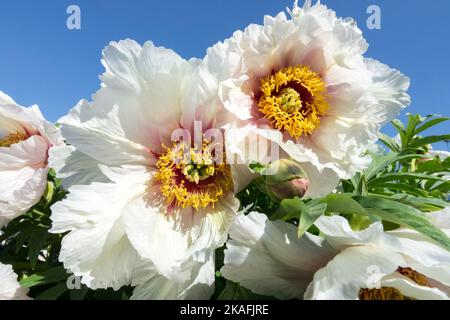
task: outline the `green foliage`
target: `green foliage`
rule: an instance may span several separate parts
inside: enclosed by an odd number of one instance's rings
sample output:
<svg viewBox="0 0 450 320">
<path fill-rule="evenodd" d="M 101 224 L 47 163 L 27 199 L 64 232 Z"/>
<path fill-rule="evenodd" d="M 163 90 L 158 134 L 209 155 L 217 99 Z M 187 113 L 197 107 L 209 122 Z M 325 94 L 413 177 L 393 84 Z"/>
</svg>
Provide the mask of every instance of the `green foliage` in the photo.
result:
<svg viewBox="0 0 450 320">
<path fill-rule="evenodd" d="M 48 176 L 48 181 L 47 188 L 39 203 L 32 208 L 25 214 L 10 222 L 7 226 L 3 228 L 0 238 L 2 245 L 0 253 L 0 260 L 2 263 L 11 264 L 19 277 L 22 286 L 30 288 L 33 296 L 37 297 L 55 286 L 65 282 L 68 276 L 58 259 L 60 249 L 61 235 L 52 234 L 48 232 L 51 227 L 50 210 L 51 206 L 65 197 L 65 191 L 61 188 L 60 183 L 55 177 L 54 172 L 50 172 Z"/>
<path fill-rule="evenodd" d="M 361 195 L 374 194 L 394 196 L 400 193 L 422 198 L 439 199 L 447 201 L 450 188 L 448 177 L 450 173 L 450 158 L 442 159 L 430 156 L 429 152 L 431 148 L 430 143 L 448 140 L 450 135 L 432 136 L 420 136 L 425 130 L 449 120 L 450 118 L 437 118 L 433 116 L 421 117 L 417 115 L 410 115 L 406 127 L 398 119 L 392 122 L 398 133 L 400 141 L 381 134 L 380 141 L 389 148 L 389 153 L 371 154 L 372 163 L 363 173 L 355 175 L 352 179 L 342 182 L 342 190 L 347 193 L 357 193 Z M 433 211 L 443 207 L 441 204 L 426 211 Z"/>
<path fill-rule="evenodd" d="M 255 294 L 249 290 L 243 287 L 238 284 L 228 280 L 226 280 L 226 285 L 216 300 L 273 300 L 273 298 L 268 297 Z"/>
</svg>

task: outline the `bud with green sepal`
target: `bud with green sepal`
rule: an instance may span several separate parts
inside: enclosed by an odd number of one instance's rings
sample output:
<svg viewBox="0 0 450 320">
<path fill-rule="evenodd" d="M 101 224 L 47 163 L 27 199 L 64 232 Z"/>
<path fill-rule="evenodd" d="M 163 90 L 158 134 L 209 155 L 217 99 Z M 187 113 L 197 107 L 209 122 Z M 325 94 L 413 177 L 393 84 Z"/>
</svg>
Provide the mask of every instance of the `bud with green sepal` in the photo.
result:
<svg viewBox="0 0 450 320">
<path fill-rule="evenodd" d="M 266 189 L 270 197 L 277 200 L 290 199 L 295 197 L 302 198 L 307 192 L 309 185 L 309 181 L 302 167 L 296 162 L 289 159 L 281 159 L 268 166 L 264 171 L 274 173 L 269 175 L 265 175 L 265 183 Z"/>
</svg>

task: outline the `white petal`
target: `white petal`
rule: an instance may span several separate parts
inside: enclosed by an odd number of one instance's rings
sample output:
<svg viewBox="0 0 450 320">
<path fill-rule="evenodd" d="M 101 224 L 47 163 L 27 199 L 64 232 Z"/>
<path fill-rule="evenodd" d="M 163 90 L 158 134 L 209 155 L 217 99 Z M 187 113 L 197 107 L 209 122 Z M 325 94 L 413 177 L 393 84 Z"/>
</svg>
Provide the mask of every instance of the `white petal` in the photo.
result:
<svg viewBox="0 0 450 320">
<path fill-rule="evenodd" d="M 24 167 L 37 168 L 42 168 L 46 166 L 48 145 L 45 139 L 39 136 L 32 136 L 26 140 L 12 145 L 6 148 L 0 148 L 0 170 L 15 169 L 19 169 Z"/>
<path fill-rule="evenodd" d="M 107 224 L 103 221 L 104 225 L 91 228 L 82 229 L 71 232 L 63 238 L 59 260 L 64 263 L 65 268 L 72 272 L 76 276 L 82 277 L 81 282 L 93 289 L 104 289 L 110 287 L 116 290 L 125 285 L 130 285 L 135 265 L 139 260 L 138 255 L 127 239 L 123 226 L 120 220 L 111 225 Z"/>
<path fill-rule="evenodd" d="M 361 288 L 370 288 L 379 282 L 382 277 L 392 273 L 397 269 L 399 265 L 404 265 L 404 260 L 400 254 L 374 246 L 355 246 L 344 250 L 339 254 L 323 268 L 317 271 L 312 282 L 305 293 L 305 299 L 322 300 L 337 300 L 358 299 L 359 292 Z"/>
<path fill-rule="evenodd" d="M 338 185 L 339 181 L 340 180 L 338 176 L 333 170 L 326 168 L 321 172 L 318 171 L 316 167 L 309 163 L 301 163 L 300 165 L 304 170 L 308 178 L 309 182 L 309 186 L 307 191 L 304 197 L 309 197 L 313 198 L 320 197 L 327 195 L 334 191 Z"/>
<path fill-rule="evenodd" d="M 5 224 L 24 213 L 34 205 L 38 203 L 47 185 L 47 175 L 48 171 L 47 164 L 47 154 L 49 146 L 49 142 L 42 136 L 34 135 L 25 140 L 7 147 L 0 147 L 0 179 L 2 183 L 0 186 L 0 226 Z"/>
<path fill-rule="evenodd" d="M 47 185 L 47 168 L 34 169 L 29 167 L 24 167 L 24 168 L 11 171 L 0 171 L 0 178 L 2 182 L 2 186 L 0 186 L 0 226 L 4 225 L 15 218 L 28 211 L 33 206 L 38 203 L 42 196 Z"/>
<path fill-rule="evenodd" d="M 14 100 L 12 98 L 2 91 L 0 91 L 0 103 L 3 104 L 15 104 Z"/>
<path fill-rule="evenodd" d="M 107 86 L 127 86 L 137 91 L 140 89 L 139 80 L 136 76 L 135 64 L 141 54 L 142 48 L 139 44 L 132 40 L 128 39 L 118 42 L 111 42 L 102 52 L 103 55 L 102 62 L 106 70 L 101 79 Z"/>
<path fill-rule="evenodd" d="M 132 89 L 136 91 L 140 91 L 143 78 L 145 74 L 150 75 L 154 74 L 158 71 L 170 71 L 173 65 L 183 60 L 178 55 L 171 50 L 163 48 L 158 48 L 154 46 L 152 42 L 146 42 L 143 48 L 133 40 L 128 39 L 117 42 L 111 42 L 103 51 L 103 55 L 102 62 L 106 70 L 101 79 L 107 86 L 116 87 L 123 87 Z"/>
<path fill-rule="evenodd" d="M 222 106 L 218 98 L 218 82 L 214 75 L 210 73 L 202 61 L 193 59 L 190 60 L 191 68 L 190 72 L 183 80 L 180 95 L 180 102 L 182 114 L 181 116 L 180 123 L 183 128 L 190 129 L 193 133 L 194 121 L 201 121 L 201 124 L 204 131 L 210 128 L 219 128 L 220 124 L 216 123 L 217 116 Z"/>
<path fill-rule="evenodd" d="M 23 107 L 17 104 L 9 97 L 0 91 L 1 98 L 0 96 L 0 134 L 3 135 L 5 130 L 10 133 L 17 132 L 24 132 L 24 129 L 28 135 L 39 135 L 51 145 L 62 145 L 63 140 L 59 131 L 53 124 L 45 120 L 38 106 L 34 105 L 28 108 Z"/>
<path fill-rule="evenodd" d="M 373 59 L 366 59 L 365 61 L 369 70 L 372 72 L 373 84 L 368 90 L 373 97 L 377 104 L 371 106 L 373 110 L 371 112 L 374 116 L 373 120 L 380 123 L 382 125 L 397 117 L 403 107 L 404 108 L 410 104 L 410 97 L 406 92 L 408 89 L 411 81 L 397 70 L 389 68 L 390 67 Z"/>
<path fill-rule="evenodd" d="M 174 273 L 178 270 L 186 258 L 190 239 L 190 235 L 188 229 L 184 232 L 178 228 L 175 220 L 165 215 L 165 211 L 158 208 L 148 206 L 143 200 L 139 199 L 130 204 L 126 209 L 126 213 L 124 216 L 124 221 L 127 235 L 133 246 L 143 258 L 150 260 L 155 266 L 158 272 L 169 278 L 175 277 Z"/>
<path fill-rule="evenodd" d="M 176 299 L 199 300 L 205 300 L 210 298 L 214 291 L 215 270 L 214 259 L 212 255 L 205 263 L 197 263 L 189 270 L 190 276 L 188 281 L 180 282 L 166 278 L 151 270 L 146 270 L 147 280 L 140 284 L 135 288 L 131 299 L 136 300 L 159 300 Z"/>
<path fill-rule="evenodd" d="M 335 255 L 336 251 L 321 246 L 320 239 L 309 234 L 298 240 L 296 226 L 280 221 L 269 221 L 266 216 L 252 211 L 248 216 L 241 215 L 237 217 L 230 231 L 231 239 L 228 243 L 225 252 L 225 264 L 221 271 L 225 277 L 240 284 L 258 294 L 273 296 L 282 299 L 302 298 L 304 293 L 316 270 L 323 266 Z"/>
<path fill-rule="evenodd" d="M 450 252 L 444 248 L 433 242 L 429 239 L 415 231 L 408 229 L 400 229 L 386 233 L 383 243 L 384 246 L 404 255 L 407 260 L 408 264 L 407 266 L 444 285 L 450 286 Z"/>
<path fill-rule="evenodd" d="M 113 181 L 115 171 L 122 171 L 122 175 L 126 175 L 128 179 L 120 183 L 93 183 L 89 185 L 79 185 L 70 187 L 68 197 L 52 206 L 52 227 L 51 232 L 56 233 L 70 232 L 63 238 L 60 259 L 66 268 L 78 276 L 82 276 L 82 282 L 93 288 L 101 288 L 112 287 L 116 289 L 131 282 L 133 268 L 138 258 L 126 235 L 122 219 L 123 211 L 134 199 L 143 195 L 145 191 L 147 175 L 144 171 L 121 169 L 109 170 L 102 168 L 105 175 Z"/>
<path fill-rule="evenodd" d="M 151 261 L 159 272 L 167 278 L 175 278 L 186 261 L 193 260 L 204 262 L 209 254 L 225 242 L 228 228 L 238 207 L 237 200 L 231 199 L 227 202 L 223 201 L 217 204 L 214 211 L 207 210 L 197 211 L 191 208 L 168 213 L 164 207 L 151 206 L 142 200 L 138 200 L 128 206 L 124 218 L 128 238 L 141 256 Z"/>
<path fill-rule="evenodd" d="M 31 299 L 27 295 L 29 290 L 21 287 L 17 280 L 17 274 L 14 273 L 12 266 L 6 265 L 0 263 L 0 300 L 27 300 Z"/>
<path fill-rule="evenodd" d="M 448 207 L 444 209 L 430 214 L 430 217 L 433 223 L 438 227 L 442 229 L 450 230 L 450 207 Z"/>
<path fill-rule="evenodd" d="M 77 106 L 70 111 L 68 115 L 60 119 L 62 133 L 66 140 L 81 152 L 101 163 L 118 166 L 126 164 L 146 164 L 150 162 L 151 156 L 150 152 L 143 146 L 127 139 L 121 125 L 118 116 L 119 111 L 117 106 L 112 108 L 107 114 L 103 114 L 103 109 L 93 106 L 83 99 Z"/>
<path fill-rule="evenodd" d="M 87 185 L 93 182 L 108 182 L 109 179 L 102 173 L 98 166 L 98 162 L 77 150 L 72 146 L 59 146 L 57 147 L 52 147 L 49 151 L 49 166 L 55 170 L 58 178 L 62 179 L 62 185 L 67 190 L 73 185 Z"/>
<path fill-rule="evenodd" d="M 233 179 L 234 187 L 234 192 L 235 194 L 241 191 L 247 187 L 254 179 L 258 177 L 258 174 L 257 174 L 253 172 L 249 169 L 248 165 L 242 164 L 244 165 L 231 165 L 232 179 Z"/>
<path fill-rule="evenodd" d="M 330 217 L 324 216 L 320 217 L 315 223 L 316 225 L 324 236 L 328 244 L 339 250 L 345 249 L 346 247 L 356 245 L 365 245 L 373 243 L 374 244 L 381 243 L 384 239 L 384 233 L 383 226 L 380 222 L 373 223 L 367 228 L 361 231 L 356 232 L 352 230 L 347 220 L 343 217 L 335 215 Z"/>
<path fill-rule="evenodd" d="M 93 103 L 96 109 L 111 110 L 117 105 L 118 109 L 117 114 L 124 136 L 129 140 L 148 147 L 155 152 L 161 152 L 161 142 L 168 143 L 173 130 L 178 128 L 180 117 L 180 87 L 184 76 L 188 73 L 190 65 L 171 50 L 160 47 L 156 47 L 150 42 L 146 42 L 142 48 L 135 42 L 131 40 L 125 40 L 117 43 L 113 42 L 105 48 L 103 62 L 107 70 L 101 78 L 104 82 L 103 86 L 93 97 Z"/>
<path fill-rule="evenodd" d="M 420 300 L 448 300 L 449 298 L 446 294 L 438 289 L 420 285 L 398 273 L 393 274 L 385 277 L 381 280 L 381 286 L 384 287 L 394 288 L 401 292 L 404 296 L 415 299 Z"/>
</svg>

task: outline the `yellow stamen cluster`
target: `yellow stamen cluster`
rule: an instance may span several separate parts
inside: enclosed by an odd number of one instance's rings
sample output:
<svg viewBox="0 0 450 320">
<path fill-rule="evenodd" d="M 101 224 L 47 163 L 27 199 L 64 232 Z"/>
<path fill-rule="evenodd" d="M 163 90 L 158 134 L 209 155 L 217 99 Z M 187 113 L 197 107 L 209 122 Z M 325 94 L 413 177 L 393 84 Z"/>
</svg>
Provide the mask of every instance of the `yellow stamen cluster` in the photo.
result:
<svg viewBox="0 0 450 320">
<path fill-rule="evenodd" d="M 166 206 L 175 206 L 183 208 L 192 207 L 196 209 L 201 208 L 212 207 L 229 191 L 233 190 L 233 185 L 230 166 L 224 163 L 215 163 L 213 158 L 205 143 L 201 151 L 194 148 L 187 147 L 183 144 L 174 144 L 173 148 L 166 148 L 165 153 L 160 156 L 156 165 L 158 170 L 155 176 L 155 181 L 160 184 L 160 190 L 166 201 Z"/>
<path fill-rule="evenodd" d="M 259 111 L 264 114 L 265 118 L 271 121 L 273 127 L 279 130 L 287 131 L 293 138 L 298 138 L 305 134 L 311 134 L 320 124 L 320 118 L 325 115 L 329 107 L 328 103 L 325 96 L 326 90 L 326 85 L 320 75 L 312 71 L 309 67 L 300 65 L 293 67 L 288 67 L 281 70 L 272 75 L 262 79 L 260 88 L 262 95 L 258 103 Z"/>
<path fill-rule="evenodd" d="M 359 292 L 359 298 L 362 300 L 413 300 L 413 298 L 405 296 L 398 290 L 394 288 L 390 287 L 382 287 L 378 289 L 361 289 Z M 397 272 L 410 279 L 416 283 L 422 286 L 429 286 L 427 277 L 420 273 L 410 268 L 406 268 L 398 267 Z"/>
<path fill-rule="evenodd" d="M 26 140 L 27 137 L 25 133 L 15 132 L 17 133 L 13 133 L 9 134 L 0 140 L 0 147 L 9 147 L 12 145 L 20 142 Z"/>
</svg>

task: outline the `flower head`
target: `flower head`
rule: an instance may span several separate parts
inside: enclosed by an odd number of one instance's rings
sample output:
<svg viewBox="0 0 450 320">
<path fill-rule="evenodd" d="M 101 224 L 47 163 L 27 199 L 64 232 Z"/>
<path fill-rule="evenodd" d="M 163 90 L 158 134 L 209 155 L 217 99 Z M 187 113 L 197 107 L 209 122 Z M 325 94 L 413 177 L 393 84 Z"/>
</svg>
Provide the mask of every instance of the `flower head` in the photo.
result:
<svg viewBox="0 0 450 320">
<path fill-rule="evenodd" d="M 170 50 L 158 47 L 149 42 L 141 46 L 130 40 L 111 43 L 103 52 L 103 63 L 107 71 L 102 75 L 103 86 L 93 97 L 93 102 L 83 100 L 66 116 L 60 120 L 62 133 L 71 146 L 52 150 L 51 161 L 69 192 L 68 198 L 52 207 L 53 232 L 69 232 L 63 239 L 60 259 L 69 270 L 82 277 L 82 282 L 93 288 L 118 287 L 129 284 L 136 285 L 135 298 L 207 298 L 211 293 L 214 276 L 214 250 L 226 240 L 228 228 L 239 206 L 233 194 L 248 183 L 250 172 L 226 163 L 221 128 L 227 121 L 228 113 L 223 111 L 217 96 L 217 80 L 200 60 L 186 61 Z"/>
<path fill-rule="evenodd" d="M 401 109 L 409 104 L 410 99 L 406 92 L 409 86 L 409 80 L 399 72 L 377 61 L 363 57 L 368 46 L 354 20 L 337 18 L 333 11 L 319 3 L 312 5 L 307 0 L 303 8 L 295 7 L 289 19 L 283 12 L 274 17 L 265 16 L 263 25 L 251 24 L 243 31 L 238 31 L 230 38 L 209 48 L 205 61 L 220 79 L 219 93 L 226 109 L 244 122 L 231 141 L 237 150 L 245 147 L 242 142 L 248 134 L 256 134 L 279 145 L 286 155 L 305 165 L 305 172 L 312 177 L 323 177 L 325 181 L 309 179 L 322 186 L 335 184 L 330 188 L 312 186 L 307 196 L 320 196 L 329 192 L 338 184 L 338 178 L 349 178 L 356 172 L 365 168 L 370 161 L 364 156 L 368 148 L 376 142 L 381 126 L 396 117 Z"/>
<path fill-rule="evenodd" d="M 269 221 L 265 215 L 254 212 L 246 216 L 241 215 L 237 218 L 230 231 L 231 238 L 225 251 L 225 265 L 222 270 L 223 275 L 230 280 L 238 282 L 258 294 L 269 295 L 282 299 L 377 299 L 391 300 L 396 299 L 449 299 L 450 277 L 450 253 L 414 230 L 403 229 L 385 232 L 381 222 L 371 224 L 367 229 L 357 232 L 352 230 L 347 220 L 341 216 L 321 217 L 314 223 L 321 230 L 321 237 L 307 233 L 298 240 L 296 227 L 288 223 L 280 221 Z M 446 210 L 431 214 L 431 218 L 437 226 L 449 232 L 450 210 Z"/>
<path fill-rule="evenodd" d="M 8 96 L 0 91 L 0 178 L 2 182 L 0 189 L 0 227 L 24 213 L 39 201 L 47 186 L 48 156 L 49 149 L 53 146 L 63 145 L 63 141 L 57 128 L 45 120 L 37 106 L 26 108 L 18 105 Z"/>
</svg>

